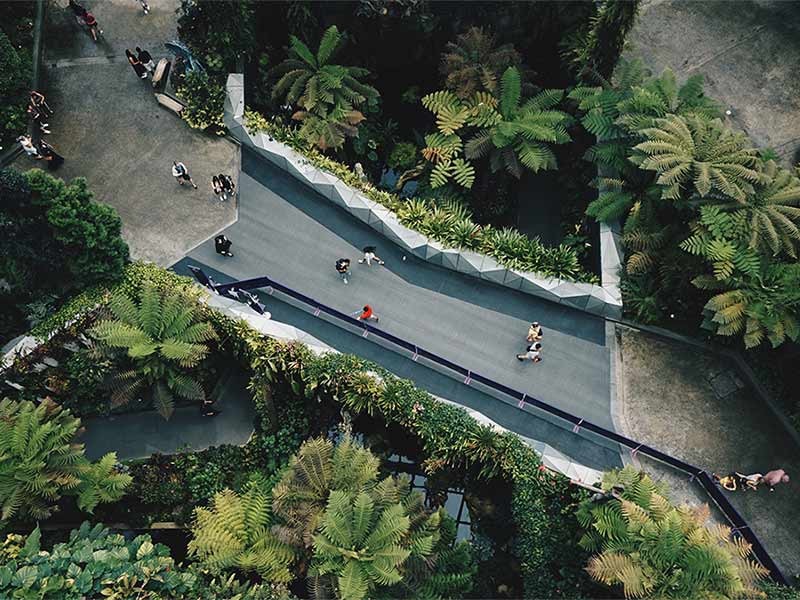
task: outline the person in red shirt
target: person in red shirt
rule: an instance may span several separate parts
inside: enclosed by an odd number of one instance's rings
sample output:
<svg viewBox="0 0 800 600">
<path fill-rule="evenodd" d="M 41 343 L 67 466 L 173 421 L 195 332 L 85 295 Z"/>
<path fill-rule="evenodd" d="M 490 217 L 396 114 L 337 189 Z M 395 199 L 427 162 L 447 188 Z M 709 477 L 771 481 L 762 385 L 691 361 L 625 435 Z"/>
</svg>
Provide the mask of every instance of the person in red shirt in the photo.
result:
<svg viewBox="0 0 800 600">
<path fill-rule="evenodd" d="M 363 321 L 370 320 L 379 321 L 379 316 L 375 315 L 373 310 L 371 306 L 367 304 L 363 308 L 361 313 L 358 317 L 358 319 Z"/>
</svg>

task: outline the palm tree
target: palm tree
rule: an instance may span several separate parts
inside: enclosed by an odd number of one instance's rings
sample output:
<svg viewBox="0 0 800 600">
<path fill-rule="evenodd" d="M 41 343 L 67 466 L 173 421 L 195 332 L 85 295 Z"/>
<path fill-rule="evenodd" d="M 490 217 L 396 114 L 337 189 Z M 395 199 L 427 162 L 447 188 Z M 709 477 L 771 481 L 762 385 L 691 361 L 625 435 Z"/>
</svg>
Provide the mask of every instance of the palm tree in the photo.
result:
<svg viewBox="0 0 800 600">
<path fill-rule="evenodd" d="M 687 506 L 675 507 L 668 500 L 663 484 L 657 484 L 647 475 L 629 466 L 621 470 L 605 474 L 602 486 L 606 494 L 602 501 L 586 500 L 576 514 L 586 532 L 580 542 L 581 547 L 598 554 L 590 559 L 587 569 L 592 578 L 607 585 L 622 585 L 625 598 L 647 598 L 758 597 L 757 583 L 768 571 L 750 559 L 751 546 L 740 537 L 733 538 L 729 527 L 722 525 L 704 526 L 710 512 L 707 505 L 692 508 Z"/>
<path fill-rule="evenodd" d="M 521 79 L 519 71 L 514 67 L 508 67 L 502 77 L 496 117 L 484 124 L 476 123 L 479 129 L 464 145 L 465 156 L 472 160 L 488 156 L 492 172 L 505 170 L 519 180 L 525 167 L 534 173 L 542 169 L 553 169 L 557 167 L 555 155 L 549 145 L 569 142 L 571 138 L 565 130 L 570 121 L 569 115 L 561 111 L 551 109 L 559 104 L 563 97 L 563 90 L 545 90 L 521 104 Z"/>
<path fill-rule="evenodd" d="M 275 99 L 283 98 L 285 104 L 301 106 L 304 111 L 313 113 L 321 117 L 328 115 L 333 108 L 351 109 L 369 101 L 377 100 L 380 93 L 374 88 L 358 80 L 368 75 L 369 71 L 363 68 L 338 65 L 329 63 L 343 45 L 343 37 L 335 25 L 328 28 L 323 35 L 316 53 L 312 53 L 306 44 L 294 36 L 290 37 L 289 57 L 277 66 L 274 72 L 282 75 L 273 88 L 272 94 Z"/>
<path fill-rule="evenodd" d="M 511 43 L 495 47 L 496 38 L 478 27 L 471 27 L 468 31 L 457 36 L 456 41 L 448 43 L 442 56 L 440 71 L 445 78 L 445 87 L 453 92 L 461 99 L 465 100 L 473 96 L 474 92 L 485 91 L 493 95 L 497 93 L 498 81 L 502 73 L 510 66 L 521 68 L 521 57 Z"/>
<path fill-rule="evenodd" d="M 210 323 L 199 320 L 199 304 L 184 291 L 167 290 L 159 291 L 155 284 L 147 282 L 143 287 L 140 302 L 136 302 L 122 290 L 112 297 L 109 307 L 113 318 L 102 319 L 89 332 L 99 342 L 99 350 L 115 355 L 123 351 L 127 367 L 115 375 L 113 380 L 112 405 L 118 406 L 129 402 L 145 389 L 151 392 L 154 406 L 166 420 L 170 417 L 174 409 L 174 396 L 192 400 L 204 399 L 204 392 L 200 383 L 187 372 L 205 358 L 209 350 L 207 342 L 217 337 Z"/>
<path fill-rule="evenodd" d="M 190 555 L 195 556 L 204 567 L 216 574 L 228 569 L 236 568 L 246 572 L 255 572 L 268 581 L 289 583 L 294 577 L 289 568 L 294 558 L 294 553 L 291 547 L 281 542 L 270 532 L 271 516 L 269 494 L 264 491 L 259 481 L 250 481 L 245 492 L 240 495 L 228 489 L 214 495 L 211 508 L 196 508 L 192 528 L 193 537 L 188 546 Z"/>
<path fill-rule="evenodd" d="M 116 453 L 108 453 L 97 463 L 91 463 L 84 456 L 83 445 L 75 441 L 81 421 L 47 398 L 37 406 L 30 402 L 17 402 L 5 398 L 0 403 L 0 505 L 2 509 L 1 520 L 6 521 L 13 517 L 28 517 L 39 520 L 47 519 L 55 509 L 55 504 L 62 494 L 77 495 L 79 508 L 91 512 L 99 502 L 118 501 L 131 481 L 130 476 L 116 472 Z"/>
<path fill-rule="evenodd" d="M 713 190 L 742 202 L 753 189 L 752 183 L 759 182 L 758 157 L 756 149 L 745 147 L 746 137 L 742 134 L 731 131 L 718 119 L 710 120 L 698 115 L 681 116 L 669 115 L 656 121 L 656 127 L 642 129 L 645 141 L 634 146 L 635 153 L 630 159 L 642 169 L 655 171 L 658 175 L 656 182 L 662 186 L 662 198 L 678 200 L 689 185 L 701 198 L 708 196 Z"/>
</svg>

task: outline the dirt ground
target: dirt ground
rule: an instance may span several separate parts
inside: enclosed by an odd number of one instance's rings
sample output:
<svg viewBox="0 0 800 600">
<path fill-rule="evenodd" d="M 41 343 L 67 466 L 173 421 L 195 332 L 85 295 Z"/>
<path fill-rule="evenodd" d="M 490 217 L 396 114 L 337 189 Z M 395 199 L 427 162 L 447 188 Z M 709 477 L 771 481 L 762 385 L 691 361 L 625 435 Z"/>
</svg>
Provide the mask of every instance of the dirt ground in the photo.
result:
<svg viewBox="0 0 800 600">
<path fill-rule="evenodd" d="M 622 327 L 617 327 L 619 361 L 617 374 L 619 394 L 617 422 L 623 433 L 633 439 L 648 444 L 710 472 L 725 473 L 734 470 L 747 473 L 764 472 L 780 467 L 795 478 L 787 484 L 777 487 L 772 494 L 766 489 L 751 493 L 733 493 L 730 498 L 787 577 L 796 578 L 800 570 L 800 450 L 770 411 L 739 379 L 734 365 L 723 359 L 692 346 L 664 340 Z M 696 490 L 685 484 L 679 484 L 681 477 L 663 468 L 656 477 L 666 477 L 681 488 L 676 490 L 676 497 L 683 500 L 689 492 L 697 499 Z"/>
</svg>

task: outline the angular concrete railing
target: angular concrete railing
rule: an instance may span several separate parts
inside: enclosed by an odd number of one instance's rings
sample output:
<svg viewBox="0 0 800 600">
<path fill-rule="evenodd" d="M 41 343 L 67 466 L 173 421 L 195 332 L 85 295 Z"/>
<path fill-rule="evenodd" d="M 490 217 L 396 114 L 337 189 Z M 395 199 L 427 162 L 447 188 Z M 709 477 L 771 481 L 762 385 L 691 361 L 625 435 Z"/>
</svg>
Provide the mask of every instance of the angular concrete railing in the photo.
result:
<svg viewBox="0 0 800 600">
<path fill-rule="evenodd" d="M 347 211 L 394 242 L 420 258 L 444 267 L 536 296 L 595 314 L 617 318 L 621 317 L 622 304 L 618 274 L 621 252 L 617 233 L 607 226 L 601 225 L 601 243 L 602 285 L 570 282 L 558 279 L 544 278 L 534 273 L 516 271 L 503 266 L 489 256 L 469 251 L 446 248 L 440 243 L 402 225 L 394 213 L 332 175 L 315 167 L 301 154 L 263 132 L 250 133 L 244 125 L 244 80 L 242 74 L 230 74 L 227 81 L 227 95 L 225 105 L 225 124 L 235 138 L 302 182 Z"/>
</svg>

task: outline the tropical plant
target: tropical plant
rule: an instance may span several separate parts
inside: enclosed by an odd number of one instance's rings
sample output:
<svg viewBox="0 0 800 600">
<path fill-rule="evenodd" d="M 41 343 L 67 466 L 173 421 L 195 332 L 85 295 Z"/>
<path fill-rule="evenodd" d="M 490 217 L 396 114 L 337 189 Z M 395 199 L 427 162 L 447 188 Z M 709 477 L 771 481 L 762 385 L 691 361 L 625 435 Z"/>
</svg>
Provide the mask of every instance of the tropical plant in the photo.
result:
<svg viewBox="0 0 800 600">
<path fill-rule="evenodd" d="M 225 570 L 235 568 L 245 572 L 256 572 L 267 581 L 278 582 L 290 582 L 294 577 L 289 569 L 294 557 L 292 548 L 277 539 L 269 529 L 271 524 L 270 495 L 263 488 L 263 482 L 254 480 L 249 482 L 245 491 L 241 495 L 227 489 L 214 495 L 211 508 L 196 508 L 192 530 L 193 537 L 188 546 L 190 555 L 196 557 L 202 565 L 217 574 Z"/>
<path fill-rule="evenodd" d="M 226 93 L 224 86 L 210 76 L 204 71 L 195 70 L 187 73 L 177 89 L 177 97 L 186 104 L 181 113 L 181 118 L 192 128 L 204 130 L 213 128 L 216 134 L 222 135 L 225 131 L 224 118 L 224 105 Z"/>
<path fill-rule="evenodd" d="M 757 150 L 747 147 L 747 138 L 742 134 L 732 132 L 718 119 L 710 120 L 698 115 L 681 116 L 670 115 L 656 120 L 656 126 L 640 130 L 646 140 L 634 146 L 635 153 L 630 159 L 642 169 L 655 171 L 658 176 L 655 182 L 662 186 L 662 198 L 676 200 L 689 191 L 687 185 L 702 198 L 708 196 L 713 190 L 742 202 L 753 190 L 753 184 L 760 180 Z"/>
<path fill-rule="evenodd" d="M 789 170 L 780 168 L 773 159 L 763 163 L 761 178 L 754 186 L 754 190 L 740 201 L 721 195 L 711 195 L 712 201 L 721 205 L 727 210 L 744 213 L 747 220 L 747 228 L 750 233 L 749 246 L 765 254 L 776 256 L 782 253 L 793 258 L 797 257 L 796 247 L 800 239 L 800 180 Z"/>
<path fill-rule="evenodd" d="M 565 54 L 572 69 L 583 79 L 587 79 L 594 73 L 608 79 L 613 72 L 623 48 L 626 36 L 634 24 L 640 0 L 605 0 L 597 4 L 596 14 L 591 18 L 586 29 L 570 39 Z"/>
<path fill-rule="evenodd" d="M 195 299 L 189 298 L 185 290 L 166 289 L 162 291 L 149 282 L 142 287 L 140 301 L 136 301 L 123 291 L 116 292 L 109 303 L 110 318 L 104 318 L 91 329 L 90 333 L 99 343 L 100 350 L 117 358 L 122 358 L 119 372 L 113 377 L 111 401 L 115 407 L 129 402 L 144 390 L 149 390 L 155 407 L 166 420 L 170 417 L 174 409 L 174 396 L 192 400 L 201 400 L 205 396 L 201 384 L 189 373 L 189 369 L 196 367 L 209 353 L 208 342 L 217 337 L 210 323 L 200 320 L 200 309 Z"/>
<path fill-rule="evenodd" d="M 401 173 L 413 167 L 417 164 L 417 160 L 418 150 L 415 144 L 408 142 L 400 142 L 394 146 L 387 160 L 387 165 L 394 170 Z"/>
<path fill-rule="evenodd" d="M 225 74 L 237 70 L 237 61 L 248 53 L 256 46 L 255 33 L 254 3 L 250 0 L 217 0 L 210 2 L 195 0 L 181 0 L 180 8 L 176 11 L 179 15 L 177 25 L 178 34 L 181 40 L 188 45 L 196 57 L 200 58 L 209 69 L 216 74 Z"/>
<path fill-rule="evenodd" d="M 625 598 L 729 598 L 758 596 L 757 583 L 767 574 L 766 570 L 751 558 L 751 546 L 740 537 L 733 537 L 730 527 L 722 525 L 705 526 L 710 512 L 707 505 L 695 507 L 671 505 L 664 485 L 653 481 L 650 476 L 631 467 L 605 474 L 602 485 L 604 493 L 600 499 L 593 498 L 583 502 L 576 516 L 586 531 L 580 542 L 581 546 L 597 554 L 589 560 L 587 570 L 594 579 L 608 585 L 621 585 Z"/>
<path fill-rule="evenodd" d="M 337 150 L 342 147 L 347 137 L 354 137 L 358 135 L 358 126 L 366 117 L 359 111 L 337 105 L 328 111 L 323 113 L 306 111 L 296 111 L 291 118 L 302 123 L 299 132 L 300 136 L 310 144 L 324 151 L 331 149 Z"/>
<path fill-rule="evenodd" d="M 335 25 L 328 28 L 323 35 L 316 53 L 312 52 L 305 43 L 294 36 L 290 37 L 289 57 L 274 70 L 274 74 L 283 74 L 273 88 L 272 94 L 275 99 L 282 98 L 286 104 L 300 106 L 303 110 L 322 117 L 334 110 L 348 111 L 367 103 L 376 103 L 380 95 L 376 89 L 359 81 L 370 73 L 364 68 L 338 65 L 330 62 L 342 47 L 344 38 Z"/>
<path fill-rule="evenodd" d="M 478 27 L 472 27 L 456 37 L 456 41 L 448 43 L 441 59 L 440 72 L 445 78 L 445 88 L 453 92 L 461 99 L 465 100 L 473 96 L 475 92 L 484 91 L 494 95 L 497 93 L 500 76 L 509 66 L 520 68 L 522 59 L 511 43 L 496 46 L 496 38 Z"/>
<path fill-rule="evenodd" d="M 55 504 L 63 494 L 77 496 L 78 507 L 91 513 L 98 503 L 116 501 L 123 495 L 132 478 L 116 471 L 116 453 L 107 453 L 98 463 L 91 463 L 84 456 L 83 445 L 75 441 L 81 421 L 47 398 L 37 406 L 27 401 L 17 402 L 4 398 L 0 403 L 0 503 L 2 510 L 0 517 L 3 522 L 15 517 L 21 518 L 46 519 L 56 510 Z"/>
<path fill-rule="evenodd" d="M 165 545 L 153 543 L 149 535 L 141 535 L 128 542 L 121 534 L 112 534 L 99 524 L 92 527 L 85 521 L 79 529 L 70 531 L 69 541 L 57 544 L 49 551 L 42 549 L 40 544 L 41 534 L 38 526 L 18 548 L 13 557 L 2 561 L 0 565 L 0 592 L 4 598 L 55 600 L 81 600 L 85 598 L 108 598 L 112 600 L 160 599 L 169 600 L 193 596 L 197 578 L 196 574 L 179 570 Z"/>
</svg>

